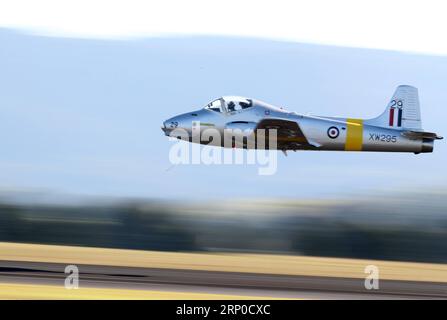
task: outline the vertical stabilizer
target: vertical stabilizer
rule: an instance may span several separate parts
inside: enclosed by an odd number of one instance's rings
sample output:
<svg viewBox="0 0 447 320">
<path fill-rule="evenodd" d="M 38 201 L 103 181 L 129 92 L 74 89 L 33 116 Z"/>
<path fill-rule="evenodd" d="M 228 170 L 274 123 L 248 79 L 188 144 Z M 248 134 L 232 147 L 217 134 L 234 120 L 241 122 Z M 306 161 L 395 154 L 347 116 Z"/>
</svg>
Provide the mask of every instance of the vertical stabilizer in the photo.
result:
<svg viewBox="0 0 447 320">
<path fill-rule="evenodd" d="M 365 124 L 402 130 L 407 130 L 422 131 L 421 119 L 418 93 L 418 89 L 412 86 L 406 85 L 402 85 L 397 87 L 385 111 L 380 116 L 365 121 Z"/>
</svg>

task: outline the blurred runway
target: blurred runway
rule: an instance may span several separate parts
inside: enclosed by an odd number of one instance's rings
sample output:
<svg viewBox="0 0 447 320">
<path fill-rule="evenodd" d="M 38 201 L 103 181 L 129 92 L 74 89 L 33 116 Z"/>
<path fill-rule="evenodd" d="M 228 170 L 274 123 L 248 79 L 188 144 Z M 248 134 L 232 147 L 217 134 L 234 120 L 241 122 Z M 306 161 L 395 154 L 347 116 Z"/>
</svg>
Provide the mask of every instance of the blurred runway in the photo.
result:
<svg viewBox="0 0 447 320">
<path fill-rule="evenodd" d="M 108 266 L 90 265 L 78 265 L 80 276 L 79 290 L 64 289 L 65 272 L 65 264 L 15 261 L 0 261 L 0 298 L 72 299 L 238 299 L 378 299 L 412 299 L 416 298 L 447 299 L 447 283 L 412 281 L 381 280 L 379 290 L 368 291 L 364 287 L 364 280 L 351 278 L 305 276 L 212 271 Z"/>
</svg>

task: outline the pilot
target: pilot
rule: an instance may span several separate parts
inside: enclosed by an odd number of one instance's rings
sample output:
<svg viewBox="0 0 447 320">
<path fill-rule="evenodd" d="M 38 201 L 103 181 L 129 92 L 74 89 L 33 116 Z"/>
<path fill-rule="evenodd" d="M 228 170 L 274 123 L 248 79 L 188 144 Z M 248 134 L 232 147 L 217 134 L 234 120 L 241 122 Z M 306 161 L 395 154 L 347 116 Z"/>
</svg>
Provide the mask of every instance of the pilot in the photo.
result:
<svg viewBox="0 0 447 320">
<path fill-rule="evenodd" d="M 235 103 L 232 101 L 230 101 L 227 106 L 228 106 L 228 111 L 231 112 L 235 111 Z"/>
<path fill-rule="evenodd" d="M 242 102 L 244 101 L 239 102 L 239 105 L 243 108 L 241 109 L 245 109 L 251 107 L 252 103 L 252 100 L 248 99 L 248 101 L 247 99 L 248 103 L 246 102 Z"/>
</svg>

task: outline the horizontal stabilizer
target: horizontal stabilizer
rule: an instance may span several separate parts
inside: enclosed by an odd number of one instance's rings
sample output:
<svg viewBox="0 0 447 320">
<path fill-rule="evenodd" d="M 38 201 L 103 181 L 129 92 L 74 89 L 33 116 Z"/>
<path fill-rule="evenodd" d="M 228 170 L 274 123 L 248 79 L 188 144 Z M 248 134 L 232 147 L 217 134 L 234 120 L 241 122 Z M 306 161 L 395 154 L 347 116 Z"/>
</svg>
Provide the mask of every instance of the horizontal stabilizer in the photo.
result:
<svg viewBox="0 0 447 320">
<path fill-rule="evenodd" d="M 435 133 L 429 132 L 415 131 L 406 131 L 402 132 L 402 135 L 411 139 L 428 139 L 432 140 L 439 139 L 443 139 L 443 137 L 441 136 L 439 136 Z"/>
</svg>

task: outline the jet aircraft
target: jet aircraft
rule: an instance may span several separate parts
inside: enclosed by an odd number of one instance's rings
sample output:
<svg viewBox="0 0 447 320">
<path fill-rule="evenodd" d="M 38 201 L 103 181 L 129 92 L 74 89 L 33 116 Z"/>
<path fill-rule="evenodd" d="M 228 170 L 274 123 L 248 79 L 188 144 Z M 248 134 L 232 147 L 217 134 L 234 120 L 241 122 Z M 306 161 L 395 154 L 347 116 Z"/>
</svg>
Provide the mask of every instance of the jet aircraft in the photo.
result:
<svg viewBox="0 0 447 320">
<path fill-rule="evenodd" d="M 179 115 L 164 121 L 162 128 L 165 135 L 209 145 L 238 148 L 260 148 L 258 144 L 249 144 L 246 138 L 250 136 L 259 138 L 259 129 L 276 129 L 276 143 L 275 148 L 284 152 L 302 150 L 359 151 L 394 152 L 427 153 L 433 151 L 434 140 L 443 138 L 435 133 L 424 131 L 422 127 L 418 92 L 417 88 L 407 85 L 402 85 L 397 87 L 385 110 L 377 117 L 370 119 L 362 119 L 326 116 L 306 115 L 291 112 L 255 99 L 233 96 L 224 96 L 211 102 L 201 109 Z M 225 129 L 236 132 L 231 143 L 227 145 L 223 139 L 202 138 L 198 141 L 193 139 L 194 132 L 200 134 L 209 129 L 213 129 L 224 136 Z M 265 142 L 263 149 L 271 149 L 271 145 Z M 262 137 L 267 138 L 268 133 Z M 180 130 L 183 134 L 179 135 Z"/>
</svg>

